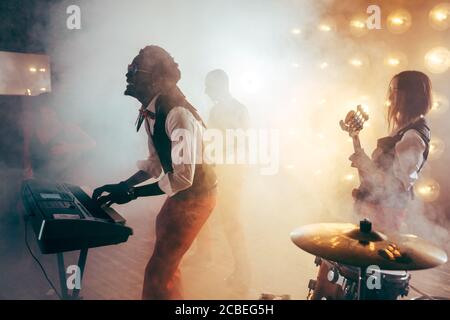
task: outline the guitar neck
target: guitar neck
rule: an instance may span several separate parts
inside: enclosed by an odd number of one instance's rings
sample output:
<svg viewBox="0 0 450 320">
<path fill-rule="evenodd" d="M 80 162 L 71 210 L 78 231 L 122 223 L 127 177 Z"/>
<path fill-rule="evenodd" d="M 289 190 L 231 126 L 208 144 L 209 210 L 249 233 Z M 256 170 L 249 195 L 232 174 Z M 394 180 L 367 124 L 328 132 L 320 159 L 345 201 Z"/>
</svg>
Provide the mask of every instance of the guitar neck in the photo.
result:
<svg viewBox="0 0 450 320">
<path fill-rule="evenodd" d="M 359 135 L 356 135 L 352 136 L 353 145 L 354 149 L 355 152 L 360 150 L 361 148 L 361 143 L 359 137 Z"/>
<path fill-rule="evenodd" d="M 355 153 L 362 149 L 360 139 L 358 134 L 357 134 L 353 136 L 352 137 L 353 145 Z M 360 182 L 360 184 L 363 184 L 364 182 L 362 173 L 360 169 L 358 169 L 358 173 Z"/>
</svg>

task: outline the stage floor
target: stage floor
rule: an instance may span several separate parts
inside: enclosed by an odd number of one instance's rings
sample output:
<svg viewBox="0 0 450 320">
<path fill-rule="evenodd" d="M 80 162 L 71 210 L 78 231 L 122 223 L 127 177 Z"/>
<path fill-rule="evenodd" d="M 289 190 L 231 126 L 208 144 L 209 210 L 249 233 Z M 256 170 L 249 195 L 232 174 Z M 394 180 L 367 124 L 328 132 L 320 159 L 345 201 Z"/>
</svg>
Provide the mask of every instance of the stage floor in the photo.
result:
<svg viewBox="0 0 450 320">
<path fill-rule="evenodd" d="M 288 230 L 292 227 L 290 221 L 279 234 L 270 235 L 280 239 L 280 243 L 268 244 L 255 234 L 248 239 L 253 271 L 249 290 L 243 291 L 228 287 L 224 280 L 231 272 L 233 267 L 230 252 L 218 232 L 210 241 L 214 250 L 211 260 L 205 263 L 187 258 L 182 263 L 182 273 L 186 299 L 258 299 L 261 293 L 288 294 L 294 299 L 306 299 L 308 281 L 316 276 L 317 270 L 313 263 L 314 257 L 302 252 L 290 243 Z M 154 220 L 159 206 L 149 209 L 149 202 L 141 201 L 124 209 L 117 209 L 127 218 L 127 224 L 134 228 L 134 233 L 125 244 L 90 249 L 80 295 L 85 299 L 140 299 L 144 269 L 153 249 L 154 239 Z M 24 225 L 17 213 L 12 213 L 0 223 L 0 262 L 0 299 L 53 299 L 57 298 L 46 281 L 36 263 L 27 252 L 24 241 Z M 412 284 L 422 291 L 434 296 L 450 297 L 450 264 L 435 269 L 412 272 Z M 29 228 L 29 237 L 33 250 L 38 256 L 56 286 L 59 290 L 55 255 L 39 255 L 33 232 Z M 76 253 L 67 253 L 66 264 L 76 263 Z M 277 256 L 277 249 L 281 246 L 286 246 L 291 250 L 288 255 L 284 252 Z M 411 290 L 407 299 L 419 296 L 415 291 Z"/>
</svg>

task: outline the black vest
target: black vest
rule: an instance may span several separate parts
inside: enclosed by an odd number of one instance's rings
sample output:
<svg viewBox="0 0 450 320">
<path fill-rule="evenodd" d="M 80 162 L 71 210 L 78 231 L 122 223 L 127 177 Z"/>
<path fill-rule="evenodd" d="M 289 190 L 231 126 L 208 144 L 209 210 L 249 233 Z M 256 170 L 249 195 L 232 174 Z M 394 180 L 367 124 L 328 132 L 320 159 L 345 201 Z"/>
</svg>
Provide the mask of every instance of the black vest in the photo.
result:
<svg viewBox="0 0 450 320">
<path fill-rule="evenodd" d="M 171 145 L 172 141 L 167 135 L 165 127 L 167 115 L 174 106 L 180 106 L 185 108 L 192 113 L 194 117 L 204 125 L 202 120 L 195 108 L 184 99 L 176 101 L 176 104 L 165 96 L 160 96 L 156 102 L 156 111 L 154 128 L 152 138 L 154 146 L 160 160 L 162 166 L 165 173 L 169 172 L 173 172 L 171 152 L 172 152 Z M 204 163 L 200 163 L 195 166 L 194 178 L 192 186 L 187 189 L 180 191 L 176 196 L 191 195 L 196 195 L 213 189 L 217 183 L 217 179 L 213 168 L 211 165 Z"/>
<path fill-rule="evenodd" d="M 395 146 L 402 138 L 405 133 L 409 130 L 416 130 L 424 142 L 426 146 L 423 156 L 423 161 L 418 171 L 419 173 L 424 165 L 428 157 L 429 151 L 429 145 L 431 137 L 429 128 L 424 118 L 421 118 L 399 130 L 396 135 L 382 138 L 377 141 L 377 149 L 376 156 L 372 159 L 375 165 L 386 174 L 393 175 L 393 167 L 395 155 Z M 405 207 L 410 199 L 414 197 L 413 189 L 404 190 L 399 181 L 398 185 L 392 186 L 376 186 L 368 184 L 360 187 L 356 195 L 357 200 L 362 200 L 381 205 L 385 204 L 390 207 L 396 207 L 401 208 Z"/>
</svg>

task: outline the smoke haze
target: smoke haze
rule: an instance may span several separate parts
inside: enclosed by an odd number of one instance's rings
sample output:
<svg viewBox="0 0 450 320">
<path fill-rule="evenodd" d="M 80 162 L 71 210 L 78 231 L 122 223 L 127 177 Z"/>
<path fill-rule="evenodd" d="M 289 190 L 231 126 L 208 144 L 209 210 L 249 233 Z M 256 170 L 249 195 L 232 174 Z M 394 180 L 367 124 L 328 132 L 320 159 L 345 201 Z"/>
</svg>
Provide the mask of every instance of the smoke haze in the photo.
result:
<svg viewBox="0 0 450 320">
<path fill-rule="evenodd" d="M 230 76 L 231 93 L 249 109 L 253 128 L 272 128 L 280 131 L 280 167 L 277 175 L 261 176 L 257 168 L 252 168 L 246 173 L 240 209 L 252 270 L 252 290 L 246 298 L 257 298 L 260 293 L 291 294 L 293 299 L 306 298 L 308 280 L 317 277 L 313 257 L 299 249 L 290 241 L 289 232 L 302 225 L 323 222 L 358 222 L 352 211 L 351 190 L 358 186 L 357 171 L 351 167 L 348 158 L 353 152 L 351 140 L 339 127 L 339 121 L 358 104 L 367 104 L 370 116 L 369 125 L 360 133 L 365 152 L 370 154 L 376 145 L 376 139 L 388 134 L 385 118 L 385 100 L 389 82 L 393 75 L 405 69 L 417 69 L 428 73 L 423 64 L 424 53 L 445 38 L 428 37 L 425 43 L 415 48 L 408 35 L 394 37 L 385 29 L 371 31 L 360 38 L 343 31 L 347 18 L 357 14 L 366 14 L 367 1 L 271 1 L 267 0 L 237 1 L 184 1 L 178 0 L 156 1 L 118 1 L 62 1 L 51 8 L 50 32 L 46 38 L 55 78 L 52 84 L 57 106 L 66 118 L 81 125 L 98 143 L 94 157 L 85 163 L 76 183 L 94 188 L 107 183 L 114 183 L 125 179 L 137 170 L 136 161 L 147 157 L 146 133 L 142 129 L 137 135 L 134 124 L 139 106 L 138 101 L 124 95 L 127 66 L 144 46 L 154 44 L 166 49 L 180 66 L 182 76 L 179 86 L 206 121 L 211 103 L 204 93 L 204 79 L 209 70 L 220 68 Z M 442 196 L 448 182 L 441 180 L 448 175 L 447 156 L 445 152 L 441 158 L 429 161 L 422 174 L 441 182 L 441 202 L 428 205 L 417 199 L 412 205 L 407 230 L 448 249 L 448 218 L 446 214 L 447 198 Z M 139 199 L 146 206 L 114 206 L 125 217 L 155 214 L 161 205 L 163 198 Z M 222 234 L 213 239 L 216 250 L 215 259 L 224 259 L 223 278 L 232 270 L 231 255 Z M 81 8 L 81 30 L 66 29 L 66 8 L 74 3 Z M 450 135 L 443 117 L 430 115 L 432 132 L 446 144 Z M 384 64 L 386 55 L 402 50 L 409 60 L 395 69 Z M 444 96 L 448 94 L 448 75 L 433 75 L 434 89 Z M 406 1 L 379 1 L 384 19 L 392 8 L 406 5 Z M 410 10 L 414 15 L 431 6 L 419 1 Z M 195 290 L 195 283 L 187 281 L 187 291 L 192 298 L 201 297 Z M 331 32 L 322 32 L 317 28 L 323 21 L 330 22 Z M 205 272 L 214 284 L 216 274 Z M 219 288 L 215 293 L 219 298 L 225 293 Z M 358 60 L 362 66 L 353 66 L 351 60 Z"/>
</svg>

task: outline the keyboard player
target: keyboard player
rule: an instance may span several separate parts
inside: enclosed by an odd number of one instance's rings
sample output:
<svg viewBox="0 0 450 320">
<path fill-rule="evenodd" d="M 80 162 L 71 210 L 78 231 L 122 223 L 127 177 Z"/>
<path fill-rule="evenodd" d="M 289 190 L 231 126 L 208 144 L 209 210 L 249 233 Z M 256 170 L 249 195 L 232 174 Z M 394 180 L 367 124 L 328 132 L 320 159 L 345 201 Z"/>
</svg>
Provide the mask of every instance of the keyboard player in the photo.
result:
<svg viewBox="0 0 450 320">
<path fill-rule="evenodd" d="M 130 64 L 126 76 L 128 83 L 125 94 L 138 100 L 142 106 L 139 111 L 137 126 L 138 131 L 143 123 L 148 136 L 149 156 L 147 160 L 138 162 L 139 171 L 126 180 L 116 184 L 105 185 L 94 190 L 93 199 L 97 199 L 102 204 L 124 204 L 137 198 L 147 196 L 168 195 L 166 200 L 156 219 L 156 241 L 153 253 L 146 267 L 142 295 L 142 299 L 182 299 L 178 266 L 183 256 L 189 248 L 214 208 L 216 201 L 216 177 L 212 167 L 204 163 L 197 163 L 196 159 L 203 159 L 203 154 L 197 154 L 201 149 L 202 137 L 205 127 L 201 118 L 194 107 L 190 104 L 177 86 L 181 75 L 177 64 L 167 51 L 160 47 L 152 45 L 143 48 Z M 137 187 L 137 185 L 151 178 L 160 178 L 158 182 Z M 182 157 L 171 157 L 177 155 L 182 148 L 183 152 Z M 183 139 L 176 135 L 180 133 L 184 133 Z M 103 192 L 108 193 L 102 196 Z"/>
</svg>

